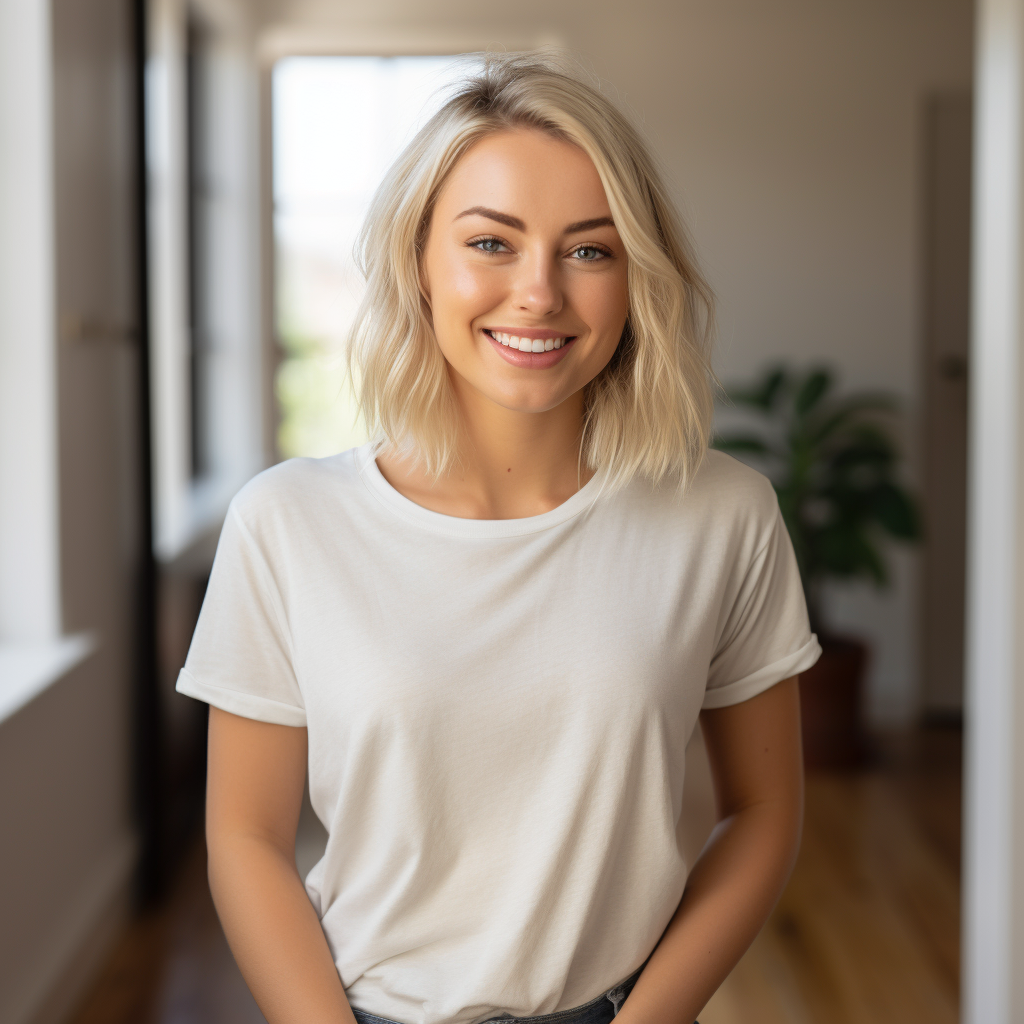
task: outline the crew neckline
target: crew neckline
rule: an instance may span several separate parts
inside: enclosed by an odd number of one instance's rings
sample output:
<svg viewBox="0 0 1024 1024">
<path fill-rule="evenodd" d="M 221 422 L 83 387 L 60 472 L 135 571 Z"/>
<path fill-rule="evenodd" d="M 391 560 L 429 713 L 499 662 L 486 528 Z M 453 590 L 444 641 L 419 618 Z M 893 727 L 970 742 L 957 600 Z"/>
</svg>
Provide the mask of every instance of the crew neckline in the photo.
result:
<svg viewBox="0 0 1024 1024">
<path fill-rule="evenodd" d="M 578 491 L 557 507 L 535 516 L 512 519 L 471 519 L 452 516 L 424 508 L 402 494 L 387 481 L 377 465 L 372 442 L 359 447 L 354 454 L 358 474 L 372 494 L 393 513 L 405 521 L 435 533 L 447 536 L 485 539 L 523 536 L 543 531 L 564 523 L 583 512 L 600 496 L 603 476 L 600 470 Z"/>
</svg>

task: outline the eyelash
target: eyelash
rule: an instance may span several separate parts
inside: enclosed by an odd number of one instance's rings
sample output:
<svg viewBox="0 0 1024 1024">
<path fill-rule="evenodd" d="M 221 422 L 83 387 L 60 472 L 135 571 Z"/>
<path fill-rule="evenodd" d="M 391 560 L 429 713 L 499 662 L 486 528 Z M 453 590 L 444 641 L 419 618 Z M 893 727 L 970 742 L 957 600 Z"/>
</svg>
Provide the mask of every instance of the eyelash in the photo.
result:
<svg viewBox="0 0 1024 1024">
<path fill-rule="evenodd" d="M 478 248 L 483 242 L 495 242 L 505 247 L 508 252 L 511 248 L 500 238 L 493 236 L 481 236 L 466 242 L 467 246 L 477 249 L 485 254 L 494 256 L 504 254 L 499 251 L 489 251 Z M 574 247 L 570 252 L 575 253 L 581 250 L 592 250 L 600 254 L 604 258 L 612 258 L 612 253 L 604 247 L 596 244 L 582 244 Z M 587 260 L 577 260 L 577 262 L 586 263 L 600 262 L 599 258 Z"/>
</svg>

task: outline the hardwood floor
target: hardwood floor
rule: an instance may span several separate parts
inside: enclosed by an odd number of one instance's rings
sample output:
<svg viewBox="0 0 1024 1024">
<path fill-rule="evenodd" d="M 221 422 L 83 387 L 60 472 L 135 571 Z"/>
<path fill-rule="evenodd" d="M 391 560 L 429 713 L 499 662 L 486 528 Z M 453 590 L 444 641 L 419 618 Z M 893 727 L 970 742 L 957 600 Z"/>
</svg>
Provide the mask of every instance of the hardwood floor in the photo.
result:
<svg viewBox="0 0 1024 1024">
<path fill-rule="evenodd" d="M 959 962 L 960 742 L 955 729 L 928 729 L 879 741 L 873 766 L 853 774 L 815 773 L 808 778 L 804 841 L 794 875 L 768 925 L 701 1016 L 701 1024 L 951 1024 L 958 1019 Z M 197 843 L 166 906 L 133 924 L 71 1024 L 258 1024 L 263 1020 L 236 968 L 219 927 L 206 886 L 204 848 Z"/>
<path fill-rule="evenodd" d="M 266 1024 L 238 970 L 220 928 L 207 885 L 204 843 L 196 842 L 165 905 L 135 922 L 116 947 L 101 976 L 70 1024 Z"/>
<path fill-rule="evenodd" d="M 959 897 L 960 747 L 958 734 L 945 728 L 892 739 L 880 746 L 877 764 L 867 771 L 847 775 L 818 773 L 808 777 L 805 836 L 795 872 L 768 925 L 701 1015 L 701 1024 L 948 1024 L 958 1020 L 959 978 Z"/>
</svg>

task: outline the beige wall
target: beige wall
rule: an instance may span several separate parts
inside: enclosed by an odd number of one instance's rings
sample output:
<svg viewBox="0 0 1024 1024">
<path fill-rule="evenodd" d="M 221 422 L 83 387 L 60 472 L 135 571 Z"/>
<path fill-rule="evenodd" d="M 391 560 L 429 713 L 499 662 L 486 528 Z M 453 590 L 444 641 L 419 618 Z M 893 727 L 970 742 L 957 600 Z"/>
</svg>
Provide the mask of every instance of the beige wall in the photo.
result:
<svg viewBox="0 0 1024 1024">
<path fill-rule="evenodd" d="M 14 1023 L 58 1021 L 102 958 L 127 913 L 136 843 L 130 816 L 130 683 L 134 576 L 138 559 L 137 409 L 134 404 L 137 351 L 127 336 L 137 321 L 134 303 L 132 96 L 129 5 L 125 0 L 58 0 L 52 5 L 55 195 L 57 378 L 62 619 L 65 633 L 92 630 L 98 642 L 94 654 L 0 726 L 0 816 L 3 837 L 0 856 L 0 1019 Z"/>
<path fill-rule="evenodd" d="M 850 386 L 894 389 L 908 410 L 907 442 L 916 448 L 919 408 L 922 134 L 924 98 L 933 91 L 969 87 L 973 5 L 967 0 L 700 0 L 588 2 L 522 1 L 513 5 L 475 0 L 381 0 L 371 5 L 309 0 L 264 0 L 267 52 L 418 52 L 557 42 L 580 54 L 640 118 L 690 221 L 720 301 L 720 339 L 716 364 L 725 383 L 741 379 L 771 359 L 828 360 Z M 896 720 L 912 715 L 916 705 L 916 555 L 896 558 L 897 587 L 879 599 L 868 587 L 843 588 L 834 599 L 835 622 L 872 638 L 875 647 L 870 706 L 875 719 Z"/>
</svg>

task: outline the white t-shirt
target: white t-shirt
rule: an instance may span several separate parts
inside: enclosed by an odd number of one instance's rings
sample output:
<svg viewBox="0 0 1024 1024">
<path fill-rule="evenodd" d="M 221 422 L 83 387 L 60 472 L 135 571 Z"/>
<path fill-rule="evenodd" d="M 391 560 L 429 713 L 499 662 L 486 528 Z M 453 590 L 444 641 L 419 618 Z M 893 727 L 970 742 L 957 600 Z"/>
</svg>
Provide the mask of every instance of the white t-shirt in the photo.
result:
<svg viewBox="0 0 1024 1024">
<path fill-rule="evenodd" d="M 206 597 L 178 690 L 240 716 L 308 729 L 310 802 L 330 834 L 325 853 L 305 882 L 352 1005 L 409 1024 L 468 1024 L 501 1014 L 538 1016 L 584 1004 L 631 974 L 651 952 L 681 898 L 687 873 L 679 833 L 686 746 L 700 711 L 741 702 L 814 664 L 820 649 L 809 627 L 793 551 L 768 480 L 723 453 L 711 451 L 686 492 L 636 482 L 615 493 L 603 492 L 600 475 L 550 513 L 517 520 L 465 520 L 425 510 L 389 486 L 366 447 L 321 460 L 293 459 L 260 474 L 235 497 L 224 526 Z"/>
</svg>

